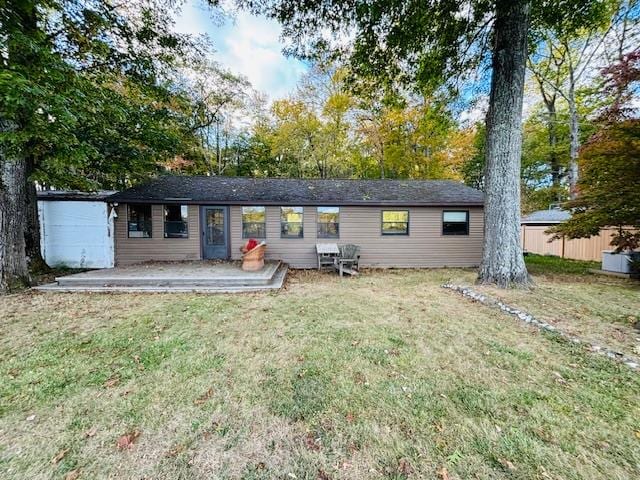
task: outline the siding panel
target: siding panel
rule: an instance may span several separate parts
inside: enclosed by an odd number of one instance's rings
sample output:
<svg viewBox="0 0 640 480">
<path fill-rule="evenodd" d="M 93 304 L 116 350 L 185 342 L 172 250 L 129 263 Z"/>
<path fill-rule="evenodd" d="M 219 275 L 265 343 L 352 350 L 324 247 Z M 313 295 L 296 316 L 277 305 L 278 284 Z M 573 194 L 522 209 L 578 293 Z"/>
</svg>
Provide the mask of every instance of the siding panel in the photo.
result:
<svg viewBox="0 0 640 480">
<path fill-rule="evenodd" d="M 199 205 L 188 205 L 188 222 L 189 238 L 164 238 L 163 205 L 152 205 L 152 238 L 129 238 L 127 230 L 127 204 L 120 204 L 117 208 L 117 217 L 115 221 L 116 264 L 121 265 L 153 260 L 164 261 L 196 260 L 201 258 L 200 245 Z"/>
<path fill-rule="evenodd" d="M 267 222 L 267 258 L 283 260 L 295 268 L 312 268 L 316 266 L 315 244 L 335 242 L 339 244 L 354 243 L 361 246 L 361 262 L 363 266 L 384 267 L 442 267 L 446 266 L 467 267 L 479 265 L 481 259 L 483 232 L 483 208 L 469 208 L 470 216 L 470 231 L 468 236 L 445 236 L 441 235 L 442 223 L 442 211 L 453 208 L 419 207 L 409 208 L 410 216 L 409 236 L 382 236 L 381 231 L 381 207 L 340 207 L 340 239 L 316 239 L 316 207 L 304 207 L 304 239 L 280 239 L 280 207 L 267 206 L 266 210 Z M 241 224 L 241 206 L 231 206 L 231 240 L 232 258 L 237 259 L 241 256 L 239 250 L 246 240 L 242 239 Z"/>
</svg>

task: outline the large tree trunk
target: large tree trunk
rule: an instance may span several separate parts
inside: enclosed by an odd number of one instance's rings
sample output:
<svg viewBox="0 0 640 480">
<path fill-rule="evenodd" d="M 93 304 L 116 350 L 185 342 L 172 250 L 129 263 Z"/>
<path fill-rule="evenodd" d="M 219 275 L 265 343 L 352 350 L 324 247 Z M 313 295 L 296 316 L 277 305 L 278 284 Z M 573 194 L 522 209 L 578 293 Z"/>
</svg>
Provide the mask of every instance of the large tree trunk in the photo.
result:
<svg viewBox="0 0 640 480">
<path fill-rule="evenodd" d="M 12 289 L 29 284 L 29 278 L 25 250 L 24 226 L 26 222 L 25 207 L 26 166 L 24 160 L 3 148 L 0 152 L 0 292 L 4 293 Z M 14 123 L 0 119 L 0 129 L 3 133 L 14 132 L 17 128 Z"/>
<path fill-rule="evenodd" d="M 521 128 L 530 5 L 529 1 L 519 0 L 498 0 L 496 7 L 496 18 L 494 32 L 493 67 L 489 108 L 487 116 L 485 220 L 483 256 L 478 279 L 479 283 L 494 284 L 502 287 L 527 285 L 529 280 L 520 245 L 520 179 L 522 136 Z"/>
<path fill-rule="evenodd" d="M 37 202 L 37 191 L 34 183 L 30 178 L 34 171 L 34 164 L 33 159 L 28 159 L 26 165 L 26 184 L 25 188 L 26 212 L 25 237 L 25 250 L 29 269 L 31 273 L 43 273 L 50 270 L 43 257 L 41 251 L 41 245 L 40 226 Z"/>
</svg>

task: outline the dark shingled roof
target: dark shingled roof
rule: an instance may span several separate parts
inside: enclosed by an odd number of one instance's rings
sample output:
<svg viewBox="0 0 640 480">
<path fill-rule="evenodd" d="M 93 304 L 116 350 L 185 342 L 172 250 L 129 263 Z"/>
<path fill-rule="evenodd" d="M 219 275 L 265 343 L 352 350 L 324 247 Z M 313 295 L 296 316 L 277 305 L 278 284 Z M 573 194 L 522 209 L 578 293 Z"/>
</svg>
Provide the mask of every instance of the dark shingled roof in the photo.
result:
<svg viewBox="0 0 640 480">
<path fill-rule="evenodd" d="M 463 206 L 478 206 L 483 204 L 483 193 L 459 182 L 443 180 L 340 180 L 229 177 L 203 176 L 163 176 L 150 182 L 138 185 L 109 197 L 107 201 L 127 203 L 174 203 L 191 204 L 206 203 L 210 204 L 263 205 L 371 205 L 426 206 L 452 205 Z"/>
</svg>

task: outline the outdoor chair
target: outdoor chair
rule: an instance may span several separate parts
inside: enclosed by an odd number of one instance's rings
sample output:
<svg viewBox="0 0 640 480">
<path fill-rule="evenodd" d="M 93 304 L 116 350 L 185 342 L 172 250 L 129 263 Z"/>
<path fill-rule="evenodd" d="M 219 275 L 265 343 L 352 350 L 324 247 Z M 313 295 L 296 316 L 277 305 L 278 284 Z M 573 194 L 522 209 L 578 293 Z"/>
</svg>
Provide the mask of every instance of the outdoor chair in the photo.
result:
<svg viewBox="0 0 640 480">
<path fill-rule="evenodd" d="M 352 244 L 347 244 L 339 247 L 339 253 L 334 262 L 334 266 L 339 271 L 341 278 L 345 272 L 350 275 L 357 275 L 359 269 L 360 247 Z"/>
</svg>

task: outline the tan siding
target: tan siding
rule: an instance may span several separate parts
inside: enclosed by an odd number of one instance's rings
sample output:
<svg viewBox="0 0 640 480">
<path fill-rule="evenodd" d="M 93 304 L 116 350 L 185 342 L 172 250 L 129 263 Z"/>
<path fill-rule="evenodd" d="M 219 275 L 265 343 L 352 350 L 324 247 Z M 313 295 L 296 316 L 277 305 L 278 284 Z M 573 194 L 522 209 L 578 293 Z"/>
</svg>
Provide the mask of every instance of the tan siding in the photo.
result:
<svg viewBox="0 0 640 480">
<path fill-rule="evenodd" d="M 304 207 L 304 239 L 280 239 L 280 207 L 267 207 L 267 258 L 283 260 L 296 268 L 316 267 L 315 244 L 321 242 L 354 243 L 361 246 L 362 266 L 397 267 L 410 267 L 477 266 L 481 260 L 483 229 L 483 215 L 481 207 L 470 208 L 470 234 L 466 236 L 445 236 L 441 234 L 442 225 L 441 221 L 443 208 L 421 207 L 410 208 L 410 236 L 381 236 L 381 207 L 340 207 L 340 238 L 336 240 L 316 238 L 316 207 Z M 239 248 L 246 240 L 242 239 L 241 230 L 241 206 L 231 206 L 231 216 L 232 258 L 236 259 L 240 258 Z"/>
<path fill-rule="evenodd" d="M 599 234 L 589 238 L 575 239 L 556 239 L 550 242 L 552 235 L 545 233 L 550 227 L 542 225 L 521 225 L 521 243 L 523 248 L 529 252 L 544 255 L 551 255 L 578 260 L 583 260 L 600 261 L 602 257 L 602 250 L 612 250 L 611 241 L 616 229 L 603 229 Z"/>
<path fill-rule="evenodd" d="M 200 236 L 199 205 L 188 205 L 189 237 L 185 239 L 181 238 L 164 238 L 163 205 L 152 205 L 152 238 L 128 238 L 127 227 L 127 204 L 120 204 L 117 208 L 118 216 L 115 221 L 115 242 L 116 264 L 129 264 L 152 260 L 165 261 L 195 260 L 201 258 L 200 247 Z"/>
</svg>

